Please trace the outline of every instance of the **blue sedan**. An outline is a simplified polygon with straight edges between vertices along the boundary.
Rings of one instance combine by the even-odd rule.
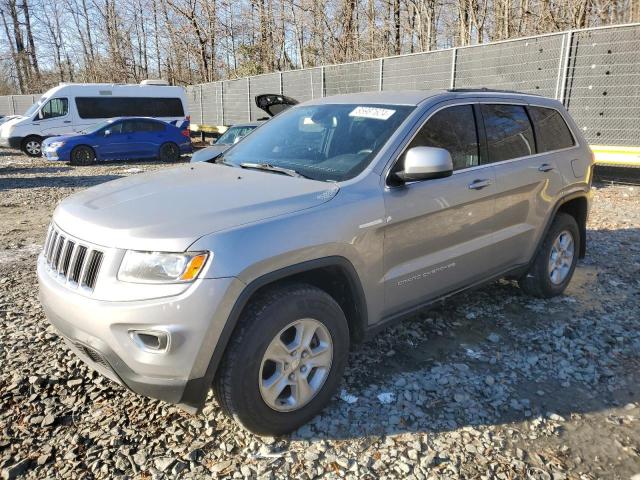
[[[164,161],[169,162],[178,160],[182,154],[190,153],[192,149],[188,127],[181,127],[155,119],[140,117],[112,118],[78,134],[52,137],[46,139],[42,145],[43,158],[54,161],[68,161],[73,165],[89,165],[99,161],[143,159],[155,158]]]

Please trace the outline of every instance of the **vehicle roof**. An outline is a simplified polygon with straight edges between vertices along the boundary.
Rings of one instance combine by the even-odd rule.
[[[179,86],[153,85],[129,84],[97,83],[61,83],[45,92],[42,96],[48,98],[57,93],[66,91],[75,92],[82,92],[82,94],[95,96],[110,95],[116,92],[115,96],[125,96],[160,97],[165,95],[178,96],[184,99],[185,93],[184,88]]]
[[[105,119],[104,120],[109,122],[113,122],[123,120],[149,120],[161,123],[170,123],[154,117],[134,116],[124,116],[122,117],[116,117]]]
[[[416,106],[425,101],[437,97],[442,100],[465,98],[491,97],[520,98],[525,98],[529,101],[534,100],[550,101],[555,102],[555,100],[545,98],[534,94],[512,91],[483,89],[467,89],[435,90],[414,91],[410,90],[402,91],[384,91],[353,93],[336,95],[315,99],[305,103],[305,105],[324,104],[376,104],[407,105]]]

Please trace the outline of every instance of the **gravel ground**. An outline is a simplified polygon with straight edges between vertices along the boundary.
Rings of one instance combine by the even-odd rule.
[[[322,414],[288,438],[260,438],[247,433],[221,414],[213,397],[201,416],[189,416],[173,406],[137,396],[91,371],[64,348],[60,339],[47,323],[37,300],[35,262],[55,203],[74,191],[115,178],[167,166],[137,163],[78,168],[47,163],[0,150],[0,478],[28,477],[103,478],[224,477],[293,478],[531,478],[535,479],[596,478],[640,479],[640,187],[598,185],[588,227],[588,256],[580,264],[565,296],[546,301],[525,297],[513,282],[502,281],[460,296],[382,333],[351,354],[342,391]]]

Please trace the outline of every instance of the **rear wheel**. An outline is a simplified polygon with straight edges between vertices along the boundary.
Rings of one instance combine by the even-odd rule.
[[[42,155],[42,138],[35,136],[29,136],[23,140],[21,147],[22,151],[26,154],[31,157],[38,157]]]
[[[82,145],[74,148],[71,153],[70,157],[70,161],[71,165],[80,166],[86,166],[94,164],[96,161],[96,156],[94,151],[91,147]]]
[[[574,217],[565,213],[558,213],[555,218],[529,270],[519,281],[520,287],[527,293],[536,297],[547,298],[559,295],[566,289],[574,273],[580,249],[580,238],[578,225]]]
[[[228,347],[214,382],[215,393],[223,410],[251,432],[264,435],[281,435],[295,430],[319,413],[331,399],[341,379],[349,348],[349,331],[344,313],[332,297],[320,289],[304,284],[294,284],[270,289],[257,296],[244,311]]]
[[[159,160],[163,162],[174,162],[179,160],[180,156],[180,151],[178,145],[172,142],[167,142],[160,147],[159,154]]]

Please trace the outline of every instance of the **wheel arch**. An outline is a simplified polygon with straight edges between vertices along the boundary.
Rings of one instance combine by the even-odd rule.
[[[530,260],[523,270],[526,271],[534,262],[537,254],[540,249],[557,214],[561,212],[569,214],[575,218],[578,226],[580,237],[580,248],[578,254],[580,259],[584,258],[586,254],[586,225],[589,207],[589,193],[586,191],[579,191],[561,197],[554,206],[551,214],[547,220],[542,233],[538,240],[536,247]]]
[[[180,404],[192,411],[199,411],[202,407],[224,354],[242,313],[250,302],[260,291],[278,284],[297,283],[307,283],[327,292],[342,308],[347,319],[351,343],[357,343],[364,340],[368,320],[365,294],[358,275],[352,263],[344,257],[332,256],[307,261],[264,274],[250,282],[243,290],[236,300],[217,342],[204,377],[191,380],[187,383]]]

